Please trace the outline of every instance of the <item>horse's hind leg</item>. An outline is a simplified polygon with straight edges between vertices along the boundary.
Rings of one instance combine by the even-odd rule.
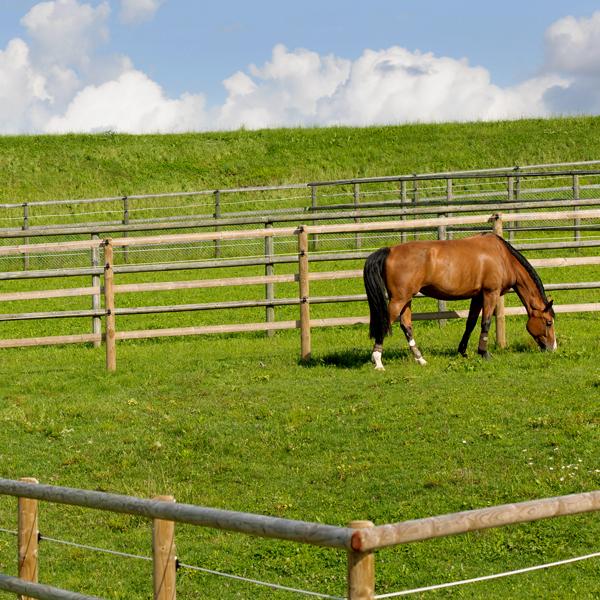
[[[415,342],[413,335],[412,320],[412,313],[410,303],[408,303],[403,310],[400,317],[400,321],[401,327],[405,335],[414,358],[419,364],[423,366],[427,364]]]
[[[479,314],[481,311],[483,303],[482,295],[479,295],[472,298],[467,319],[465,331],[458,347],[458,351],[461,355],[466,357],[467,353],[467,348],[470,337],[476,325]]]
[[[390,330],[400,314],[401,311],[405,304],[405,302],[393,299],[388,303],[388,317],[390,326]],[[372,355],[372,360],[375,365],[375,370],[385,370],[382,362],[383,342],[383,338],[379,339],[375,339]]]

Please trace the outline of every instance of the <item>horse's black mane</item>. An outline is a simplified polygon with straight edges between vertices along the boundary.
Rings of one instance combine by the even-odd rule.
[[[526,270],[533,280],[545,303],[549,302],[548,301],[541,279],[533,267],[525,257],[507,241],[500,236],[496,235],[496,236],[505,246],[509,251],[519,262]]]

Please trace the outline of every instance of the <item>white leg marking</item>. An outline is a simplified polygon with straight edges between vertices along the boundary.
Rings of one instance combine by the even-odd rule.
[[[372,354],[372,361],[374,362],[376,371],[377,370],[385,370],[385,369],[382,363],[382,352],[378,351],[374,351]]]
[[[411,338],[408,343],[410,347],[415,347],[416,345],[416,344],[415,340]]]
[[[416,359],[419,365],[423,366],[427,365],[427,361],[422,357],[420,357]]]

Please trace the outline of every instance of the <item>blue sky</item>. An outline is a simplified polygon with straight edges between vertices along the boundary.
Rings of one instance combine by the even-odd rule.
[[[6,83],[0,93],[0,133],[118,130],[123,131],[173,131],[304,125],[397,123],[402,122],[511,118],[600,112],[600,5],[589,0],[516,2],[509,0],[499,3],[453,0],[343,2],[338,0],[197,2],[180,0],[5,0],[0,7],[0,80]]]

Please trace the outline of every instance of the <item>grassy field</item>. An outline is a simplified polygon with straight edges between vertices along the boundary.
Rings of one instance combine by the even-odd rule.
[[[508,349],[492,349],[494,360],[485,363],[475,356],[476,331],[468,360],[454,354],[465,323],[417,322],[414,334],[429,364],[425,369],[415,364],[399,331],[386,341],[383,374],[372,369],[367,327],[314,330],[312,364],[299,365],[299,332],[175,339],[119,343],[117,373],[105,373],[103,350],[80,346],[3,350],[0,368],[0,477],[33,476],[46,483],[150,497],[169,492],[182,502],[340,525],[355,519],[371,519],[377,524],[600,488],[600,421],[599,314],[590,313],[557,317],[558,352],[548,355],[537,352],[520,316],[508,319]],[[600,156],[600,119],[577,119],[357,129],[340,128],[168,136],[0,137],[0,201],[179,190],[528,163],[593,159]],[[493,573],[598,551],[599,515],[581,515],[406,546],[377,553],[377,593]],[[345,594],[345,553],[183,526],[177,528],[178,556],[183,563],[340,596]],[[43,540],[40,553],[42,582],[115,599],[151,598],[151,566],[146,561],[112,557]],[[39,523],[43,536],[150,556],[150,524],[137,518],[43,504]],[[599,593],[600,561],[595,560],[435,594],[455,598],[595,598]],[[181,568],[178,586],[180,598],[279,598],[296,597]],[[45,321],[41,329],[32,323],[1,323],[2,337],[79,331],[82,324]],[[196,313],[165,317],[128,318],[117,325],[132,327],[192,325],[200,318]],[[597,280],[597,268],[550,270],[540,272],[544,281]],[[16,574],[15,539],[0,531],[0,573]],[[16,529],[15,500],[0,497],[0,529]],[[361,293],[360,281],[315,285],[314,293]],[[315,306],[315,317],[365,313],[365,306]],[[553,293],[558,302],[595,301],[596,291]],[[175,293],[143,302],[211,301],[210,291],[183,300]],[[297,308],[278,309],[278,318],[296,318]],[[278,296],[297,296],[296,286],[280,286]],[[52,310],[54,303],[32,303],[31,310]],[[220,313],[202,313],[202,319],[218,323]],[[75,301],[62,302],[62,308],[79,308]],[[22,310],[22,306],[6,304],[3,311]],[[242,318],[261,320],[259,310]],[[245,297],[232,289],[231,298]]]
[[[109,134],[56,136],[0,137],[0,203],[62,198],[85,198],[126,194],[224,188],[253,185],[269,185],[357,177],[404,174],[597,159],[600,155],[600,117],[482,123],[415,125],[362,128],[291,129],[172,135],[138,136]]]

